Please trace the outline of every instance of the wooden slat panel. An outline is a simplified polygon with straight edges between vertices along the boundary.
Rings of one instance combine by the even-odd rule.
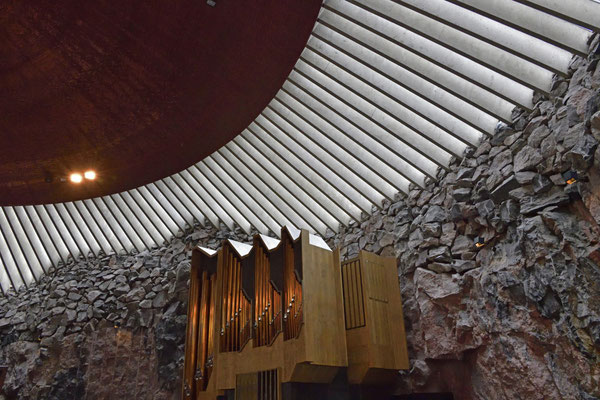
[[[280,383],[279,378],[279,374],[277,369],[273,369],[271,370],[261,371],[257,373],[257,396],[258,400],[279,400]]]
[[[354,319],[354,325],[355,327],[359,325],[359,318],[360,320],[359,314],[358,299],[359,287],[360,283],[358,281],[358,275],[356,269],[357,262],[353,262],[349,264],[349,269],[351,280],[351,292],[350,297],[352,304],[353,313]]]
[[[343,284],[344,310],[347,330],[359,327],[365,326],[365,316],[364,299],[362,277],[362,268],[359,260],[350,260],[342,263],[342,278]]]
[[[355,264],[355,269],[357,277],[356,276],[357,282],[357,290],[356,294],[357,296],[358,322],[358,326],[364,326],[366,322],[365,321],[364,293],[363,280],[363,273],[362,267],[358,259]]]
[[[344,299],[344,307],[345,325],[348,330],[348,326],[352,324],[352,318],[349,306],[349,300],[347,296],[349,284],[348,286],[348,280],[347,265],[341,265],[342,283],[342,287]]]

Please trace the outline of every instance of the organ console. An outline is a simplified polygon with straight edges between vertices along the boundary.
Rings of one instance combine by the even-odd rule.
[[[399,288],[395,260],[363,252],[356,259],[340,262],[339,250],[332,251],[321,238],[289,227],[283,227],[280,240],[260,235],[255,237],[252,245],[226,240],[218,251],[199,247],[193,250],[190,278],[187,331],[182,396],[184,400],[224,399],[231,398],[241,399],[282,400],[282,387],[288,384],[329,384],[343,368],[349,385],[371,385],[390,381],[399,369],[408,369],[408,361]]]

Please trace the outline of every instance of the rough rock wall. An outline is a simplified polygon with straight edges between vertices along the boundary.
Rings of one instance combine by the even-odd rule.
[[[73,263],[44,278],[37,285],[5,298],[0,298],[0,364],[9,365],[8,375],[3,388],[5,399],[178,399],[183,358],[187,307],[187,295],[191,250],[196,243],[216,249],[226,237],[246,242],[252,239],[239,231],[200,229],[175,239],[165,247],[131,256],[115,256]]]
[[[352,226],[340,235],[328,237],[332,245],[341,247],[343,256],[353,257],[360,249],[397,256],[412,369],[403,375],[398,387],[400,393],[423,392],[453,392],[456,399],[546,399],[600,399],[600,149],[600,65],[598,61],[598,40],[596,36],[590,57],[573,59],[569,79],[556,79],[551,96],[536,96],[537,103],[532,113],[515,109],[513,124],[499,128],[495,136],[487,140],[425,190],[413,189],[408,196],[385,206],[364,222]],[[581,178],[578,183],[567,185],[561,173],[575,169]],[[479,236],[485,238],[485,245],[477,249],[473,240]]]

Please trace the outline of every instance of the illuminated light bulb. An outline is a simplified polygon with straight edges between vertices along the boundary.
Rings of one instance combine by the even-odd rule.
[[[575,171],[571,170],[562,174],[563,178],[568,185],[571,185],[577,182],[579,177],[578,178],[578,173]]]
[[[85,179],[90,180],[95,180],[96,178],[96,172],[92,170],[89,170],[84,173],[84,175]]]
[[[474,239],[475,246],[478,248],[482,248],[481,247],[485,246],[485,241],[483,237],[482,237],[479,236]]]
[[[70,178],[69,178],[72,183],[77,183],[77,184],[82,182],[83,178],[81,174],[79,173],[74,173],[70,175]]]

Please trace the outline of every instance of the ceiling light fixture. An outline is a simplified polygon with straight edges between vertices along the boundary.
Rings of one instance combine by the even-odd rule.
[[[95,180],[96,178],[96,172],[92,170],[89,170],[84,173],[84,175],[85,179],[90,180]]]
[[[72,173],[69,178],[72,183],[76,183],[77,184],[82,182],[83,178],[81,174],[79,173]]]

